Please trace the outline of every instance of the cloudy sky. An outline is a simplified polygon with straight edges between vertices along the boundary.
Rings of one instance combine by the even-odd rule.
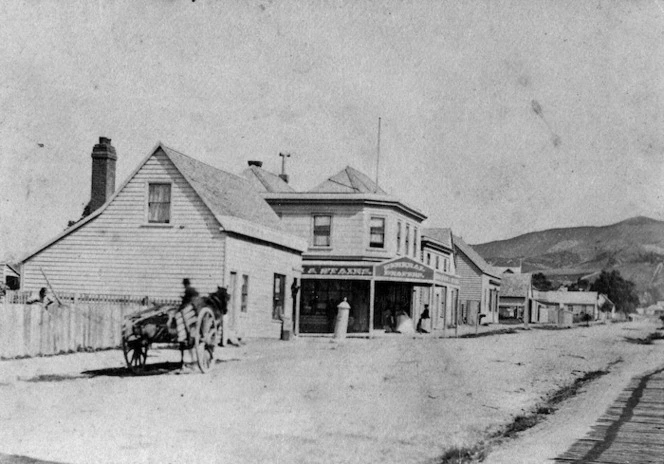
[[[91,149],[101,135],[111,138],[118,153],[118,186],[158,141],[222,169],[239,174],[249,159],[262,159],[269,170],[280,170],[280,150],[292,153],[287,170],[296,189],[309,189],[349,164],[374,178],[378,117],[382,118],[379,182],[384,189],[427,213],[429,226],[450,226],[472,244],[553,227],[609,224],[640,214],[664,220],[664,1],[359,1],[346,2],[249,0],[0,2],[0,191],[0,256],[19,257],[63,230],[70,219],[78,219],[90,195]]]

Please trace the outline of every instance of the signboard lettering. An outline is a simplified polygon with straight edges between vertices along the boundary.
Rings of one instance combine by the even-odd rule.
[[[412,259],[404,257],[397,260],[382,264],[376,266],[376,276],[380,276],[416,280],[425,280],[429,281],[433,280],[434,274],[434,270]]]
[[[341,276],[373,276],[372,267],[366,266],[305,266],[303,268],[305,275]]]

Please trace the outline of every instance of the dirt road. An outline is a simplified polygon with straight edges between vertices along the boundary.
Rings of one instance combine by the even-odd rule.
[[[181,463],[261,462],[288,463],[374,462],[415,463],[434,462],[447,448],[472,446],[534,408],[550,393],[588,372],[611,367],[611,373],[589,385],[584,393],[562,405],[558,412],[517,439],[493,446],[487,462],[547,462],[574,443],[607,407],[633,374],[664,364],[664,346],[629,343],[654,331],[655,324],[642,322],[557,331],[533,330],[504,335],[471,339],[442,339],[431,336],[387,336],[370,340],[352,339],[338,345],[325,338],[300,338],[290,342],[255,340],[240,348],[223,348],[215,368],[204,376],[193,370],[181,374],[165,365],[145,376],[132,376],[124,369],[121,352],[115,351],[0,362],[0,453],[67,463]],[[163,350],[147,361],[152,364],[179,359],[178,352]]]

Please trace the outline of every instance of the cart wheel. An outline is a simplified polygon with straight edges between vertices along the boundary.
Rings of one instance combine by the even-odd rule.
[[[207,372],[213,364],[214,358],[214,350],[218,341],[217,336],[217,332],[216,321],[213,313],[210,308],[205,307],[199,312],[198,317],[194,340],[194,346],[193,353],[195,354],[197,363],[202,373]]]
[[[127,338],[123,338],[122,342],[124,357],[128,367],[134,374],[140,372],[144,369],[146,362],[149,343],[144,338],[133,335]]]

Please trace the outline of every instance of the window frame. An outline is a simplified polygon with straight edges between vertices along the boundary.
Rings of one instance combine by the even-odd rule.
[[[148,226],[163,227],[171,227],[173,223],[173,189],[172,182],[156,181],[153,182],[149,181],[146,184],[145,207],[145,222]],[[151,205],[156,203],[161,204],[165,204],[166,202],[150,202],[150,196],[153,186],[168,186],[168,218],[165,222],[161,221],[155,221],[151,220]]]
[[[397,225],[396,244],[396,253],[397,255],[401,255],[401,249],[402,229],[402,221],[397,221]]]
[[[241,274],[240,297],[240,313],[247,313],[248,311],[249,290],[250,282],[250,276],[247,274]]]
[[[328,213],[313,213],[311,221],[312,233],[311,246],[314,248],[332,248],[332,239],[331,241],[332,233],[332,229],[333,215]],[[316,228],[316,218],[320,217],[324,217],[329,218],[329,223],[327,226],[327,245],[320,245],[316,244],[317,231]],[[325,235],[320,235],[321,237],[325,237]],[[318,227],[324,227],[323,225]]]
[[[405,230],[405,239],[404,246],[405,256],[409,256],[408,255],[410,251],[410,224],[406,223]]]
[[[375,215],[371,215],[369,219],[369,249],[385,249],[386,242],[385,241],[387,225],[387,221],[385,216]],[[381,226],[382,233],[380,233],[382,240],[380,245],[373,245],[372,239],[374,227],[371,225],[374,220],[382,221],[382,228]]]
[[[285,306],[287,297],[286,296],[286,274],[273,273],[273,293],[272,300],[273,304],[272,315],[272,321],[282,321],[285,315],[286,310]],[[277,279],[280,278],[280,284],[279,291],[280,289],[281,300],[277,299]],[[277,302],[281,302],[281,311],[278,311],[279,306]]]

